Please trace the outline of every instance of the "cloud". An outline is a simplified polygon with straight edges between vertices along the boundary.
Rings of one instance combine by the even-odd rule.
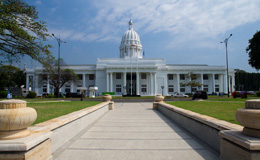
[[[180,44],[186,41],[197,41],[198,47],[207,45],[211,45],[205,39],[209,38],[213,39],[222,34],[239,26],[249,23],[255,22],[260,20],[260,0],[228,0],[230,1],[222,0],[215,1],[205,0],[142,0],[133,0],[130,2],[126,0],[104,0],[102,1],[93,1],[87,4],[92,6],[93,10],[95,10],[94,15],[80,20],[79,25],[86,27],[82,30],[76,29],[63,31],[57,30],[57,32],[62,32],[63,36],[72,40],[93,41],[112,41],[119,42],[123,34],[128,28],[128,22],[131,17],[134,22],[134,29],[140,34],[147,34],[165,32],[169,33],[173,38],[169,40],[169,46],[177,46],[172,44]],[[52,7],[51,12],[54,12],[56,9]],[[86,10],[86,15],[88,15],[90,11]],[[82,0],[81,5],[85,3]],[[217,47],[213,45],[212,48]]]
[[[37,0],[35,3],[35,5],[41,5],[41,1],[39,0]]]
[[[137,0],[133,0],[130,2],[123,0],[105,0],[100,3],[100,1],[95,1],[93,5],[97,8],[97,13],[95,17],[91,19],[89,25],[94,26],[96,34],[104,38],[106,36],[108,40],[114,36],[122,36],[122,31],[126,29],[129,18],[132,18],[134,22],[134,30],[140,30],[145,33],[156,33],[165,31],[171,34],[176,35],[181,34],[189,39],[199,36],[200,37],[215,37],[239,26],[260,20],[260,2],[257,0],[250,0],[246,1],[242,0],[231,1],[221,0],[217,1],[201,0],[152,0],[154,1],[146,0],[141,1]]]

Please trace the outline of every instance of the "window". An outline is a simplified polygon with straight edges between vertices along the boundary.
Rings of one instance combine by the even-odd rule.
[[[147,92],[147,90],[146,85],[141,85],[141,92],[145,92],[143,93]]]
[[[116,79],[121,79],[121,73],[116,73]]]
[[[67,84],[65,87],[65,91],[66,93],[70,93],[70,84]]]
[[[146,73],[141,73],[141,79],[146,79]]]
[[[116,85],[116,92],[121,92],[121,85]]]
[[[43,91],[42,89],[43,93],[47,93],[47,85],[43,85],[43,89],[42,87]]]
[[[168,80],[173,80],[173,74],[168,74]]]
[[[186,92],[185,88],[180,88],[180,92]]]
[[[197,88],[196,87],[192,87],[192,92],[196,92]]]
[[[94,74],[90,74],[89,76],[89,80],[94,80],[94,76],[95,78]]]
[[[169,85],[168,88],[168,92],[174,92],[174,86],[173,85]]]
[[[208,80],[208,74],[203,74],[203,80]]]
[[[80,80],[84,79],[83,78],[82,74],[77,74],[77,75],[79,79]]]
[[[219,85],[215,85],[215,92],[219,92]]]
[[[197,79],[197,75],[196,74],[192,74],[191,76],[191,80],[196,80]]]
[[[185,75],[184,74],[180,74],[180,80],[185,80]]]
[[[219,80],[219,75],[217,73],[215,76],[215,80]]]
[[[203,85],[204,91],[208,92],[208,85]]]

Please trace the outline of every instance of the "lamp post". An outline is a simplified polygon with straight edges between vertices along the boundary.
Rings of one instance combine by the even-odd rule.
[[[163,95],[164,86],[161,86],[162,92],[162,97]]]
[[[59,38],[57,38],[52,32],[52,36],[56,39],[58,43],[58,48],[59,46],[58,51],[58,80],[57,78],[58,87],[59,87],[60,87],[60,45],[61,43],[65,43],[67,42],[63,41]],[[59,88],[58,89],[58,92],[57,90],[58,95],[57,95],[59,99]]]
[[[227,72],[227,84],[228,94],[228,98],[229,96],[229,82],[228,69],[228,57],[227,44],[229,39],[232,35],[231,33],[230,36],[223,41],[219,43],[225,43],[226,51],[226,58]]]

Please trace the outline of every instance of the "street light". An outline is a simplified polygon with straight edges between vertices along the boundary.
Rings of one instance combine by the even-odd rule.
[[[229,82],[228,69],[228,57],[227,44],[229,39],[232,35],[231,33],[230,36],[223,41],[219,43],[225,43],[226,51],[226,58],[227,72],[227,84],[228,94],[228,98],[229,96]]]
[[[58,50],[58,80],[57,84],[58,82],[58,87],[60,87],[60,45],[61,43],[65,43],[67,42],[63,41],[59,38],[57,38],[52,32],[52,36],[57,40],[59,49]],[[58,92],[58,95],[57,95],[59,99],[59,88],[57,92]]]

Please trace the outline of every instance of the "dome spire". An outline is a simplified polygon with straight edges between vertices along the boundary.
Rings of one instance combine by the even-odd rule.
[[[129,25],[129,30],[133,29],[133,25],[132,27],[133,23],[133,22],[130,18]]]

